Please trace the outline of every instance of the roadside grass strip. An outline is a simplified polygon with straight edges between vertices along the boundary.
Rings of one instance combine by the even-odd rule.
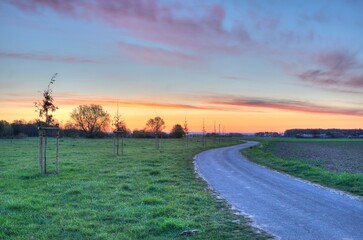
[[[363,163],[363,141],[351,140],[311,140],[275,139],[255,139],[261,142],[261,144],[242,151],[242,154],[252,161],[278,171],[285,173],[328,187],[351,193],[359,196],[363,196],[363,174],[361,171]],[[295,148],[291,143],[298,143]],[[348,154],[350,150],[353,154]]]

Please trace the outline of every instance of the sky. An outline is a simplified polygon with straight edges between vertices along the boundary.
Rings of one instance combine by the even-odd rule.
[[[53,115],[62,125],[70,120],[69,113],[80,104],[100,104],[113,117],[118,109],[130,130],[142,129],[149,118],[160,116],[165,120],[167,132],[174,124],[187,122],[191,131],[201,131],[204,122],[207,131],[214,131],[214,125],[227,132],[282,131],[293,128],[363,128],[363,1],[347,0],[314,1],[240,0],[209,1],[205,0],[167,0],[1,0],[0,8],[0,119],[10,121],[23,119],[27,121],[38,118],[33,102],[42,99],[41,92],[46,88],[54,73],[58,73],[53,88],[54,102],[59,108]]]

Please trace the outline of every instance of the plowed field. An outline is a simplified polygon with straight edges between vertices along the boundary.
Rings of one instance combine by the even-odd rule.
[[[268,145],[266,150],[281,158],[296,160],[298,159],[306,162],[312,165],[317,166],[330,171],[339,172],[359,173],[363,173],[363,142],[361,141],[354,142],[348,141],[336,141],[332,142],[326,141],[319,142],[313,141],[315,142],[274,142]]]

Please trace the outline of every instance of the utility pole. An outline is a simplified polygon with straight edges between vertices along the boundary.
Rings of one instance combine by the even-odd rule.
[[[202,135],[202,139],[203,147],[205,147],[205,129],[204,118],[203,120],[203,124]]]
[[[218,139],[220,145],[221,142],[221,134],[220,123],[219,126],[219,130]]]
[[[213,140],[215,144],[216,142],[216,123],[214,120],[214,127]]]

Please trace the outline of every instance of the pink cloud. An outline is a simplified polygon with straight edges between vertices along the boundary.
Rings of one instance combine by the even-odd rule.
[[[335,51],[321,52],[314,55],[310,58],[306,59],[306,61],[311,61],[315,66],[313,70],[304,70],[297,74],[298,78],[303,81],[312,84],[323,85],[329,87],[359,88],[363,88],[363,66],[357,59],[355,55],[350,52],[346,50],[333,50]]]
[[[335,74],[340,75],[345,73],[354,68],[358,66],[358,64],[357,60],[353,54],[345,50],[340,50],[336,51],[324,52],[318,54],[315,56],[317,64],[318,63],[324,67],[328,70],[335,73]]]
[[[201,98],[205,103],[229,106],[249,107],[262,108],[268,108],[280,110],[286,110],[291,111],[312,113],[327,114],[334,114],[345,115],[358,116],[363,117],[363,109],[355,108],[347,108],[333,107],[315,104],[303,101],[280,99],[257,98],[247,97],[241,97],[221,95],[214,96],[206,96]]]
[[[362,88],[363,90],[363,74],[359,76],[354,76],[349,79],[349,80],[345,82],[345,85],[356,88]]]
[[[182,3],[177,6],[169,5],[162,5],[158,0],[122,0],[124,1],[112,0],[77,1],[45,0],[13,0],[9,2],[23,11],[35,12],[45,9],[50,9],[62,15],[69,15],[75,18],[91,20],[100,20],[116,27],[134,36],[150,41],[154,41],[173,46],[184,48],[189,48],[206,51],[210,49],[217,51],[232,53],[239,49],[239,46],[244,43],[248,44],[251,40],[247,31],[242,24],[230,31],[223,28],[223,23],[225,16],[225,11],[222,5],[206,5],[197,9],[203,13],[195,15],[189,6],[185,7]],[[191,14],[179,14],[182,12],[188,12]]]
[[[98,63],[98,61],[94,59],[69,56],[64,57],[47,54],[31,53],[18,53],[0,52],[0,58],[4,58],[23,59],[28,60],[49,61],[61,62],[74,63]]]
[[[52,0],[33,0],[29,1],[19,0],[9,0],[10,3],[14,5],[20,9],[24,11],[32,12],[36,13],[40,11],[41,9],[46,8],[57,9],[57,11],[63,14],[70,15],[71,15],[75,14],[76,8],[76,4],[78,4],[74,1]]]

